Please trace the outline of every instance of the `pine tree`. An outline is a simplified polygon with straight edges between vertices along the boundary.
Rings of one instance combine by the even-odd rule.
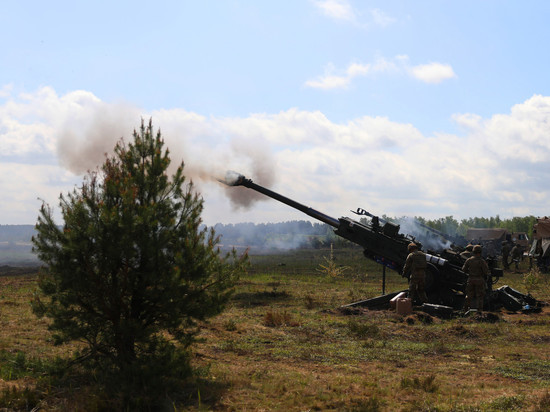
[[[116,145],[114,153],[98,170],[88,173],[80,187],[59,198],[64,225],[58,226],[54,221],[52,209],[47,203],[42,205],[36,226],[37,234],[33,239],[34,249],[43,264],[39,281],[39,293],[33,304],[34,313],[51,317],[51,329],[57,342],[80,341],[85,343],[84,359],[95,360],[99,366],[134,378],[148,368],[156,368],[154,374],[169,372],[172,365],[162,364],[178,358],[180,363],[198,331],[198,323],[221,312],[229,297],[236,279],[245,269],[248,257],[237,258],[235,251],[223,255],[217,246],[219,240],[214,232],[201,226],[202,199],[194,190],[193,184],[185,182],[183,161],[171,177],[166,173],[170,162],[168,149],[164,150],[160,131],[155,135],[151,120],[146,127],[143,120],[139,131],[133,131],[133,143],[127,144],[122,140]]]

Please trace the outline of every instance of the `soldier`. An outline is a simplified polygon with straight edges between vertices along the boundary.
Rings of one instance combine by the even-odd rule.
[[[464,309],[466,310],[470,309],[472,301],[476,302],[475,307],[480,313],[483,309],[483,305],[486,288],[486,278],[489,273],[489,268],[486,262],[482,257],[482,248],[479,244],[473,247],[473,256],[468,259],[464,264],[462,268],[462,271],[469,275],[466,288],[466,296]]]
[[[509,264],[510,246],[508,242],[509,241],[503,241],[501,250],[503,267],[506,270],[510,269],[509,268]]]
[[[523,253],[522,249],[520,245],[516,243],[512,249],[510,253],[513,261],[514,261],[515,265],[515,270],[519,272],[519,263],[522,259]]]
[[[427,263],[426,256],[422,251],[418,250],[418,246],[414,243],[410,243],[408,246],[408,254],[403,271],[403,277],[411,270],[409,281],[409,297],[415,302],[419,301],[423,303],[429,302],[425,292],[425,279]]]
[[[463,252],[460,253],[460,257],[465,261],[472,256],[473,245],[472,244],[468,244]]]

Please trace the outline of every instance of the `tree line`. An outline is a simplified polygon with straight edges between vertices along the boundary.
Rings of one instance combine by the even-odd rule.
[[[500,228],[508,230],[510,232],[526,232],[531,240],[533,233],[533,226],[537,221],[537,217],[531,215],[523,217],[515,217],[508,219],[501,219],[498,214],[496,217],[478,217],[463,219],[459,221],[452,216],[431,220],[425,219],[421,217],[416,217],[417,220],[426,225],[443,232],[451,235],[455,234],[465,236],[468,229],[473,228]]]
[[[225,245],[254,246],[261,248],[291,249],[296,248],[320,248],[332,244],[336,247],[347,242],[334,234],[332,227],[323,223],[314,223],[303,220],[295,220],[286,222],[257,224],[251,223],[225,224],[215,224],[214,229],[221,238],[221,243]],[[416,215],[416,220],[423,224],[452,236],[465,236],[469,228],[502,228],[512,232],[526,232],[531,240],[534,225],[537,221],[537,216],[514,217],[509,219],[501,219],[498,215],[495,217],[476,217],[458,220],[451,216],[430,220]],[[405,218],[390,217],[383,215],[381,219],[399,224]],[[367,218],[361,218],[362,223],[367,223]]]

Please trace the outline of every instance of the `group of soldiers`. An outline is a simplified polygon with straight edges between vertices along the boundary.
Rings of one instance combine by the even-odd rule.
[[[485,294],[487,288],[486,281],[490,271],[487,263],[482,256],[482,245],[469,245],[466,249],[460,256],[465,260],[461,270],[466,273],[468,277],[465,293],[464,311],[474,307],[480,313],[483,309],[483,305]],[[403,276],[410,271],[409,284],[409,296],[414,302],[427,303],[428,299],[425,290],[425,282],[427,263],[426,256],[418,247],[415,243],[408,244],[408,255],[403,270]]]
[[[501,251],[503,268],[506,270],[510,270],[510,263],[514,262],[516,271],[519,270],[519,264],[523,256],[524,251],[521,245],[517,243],[512,243],[508,241],[503,241],[501,245]],[[460,253],[461,258],[465,261],[474,254],[472,253],[474,245],[468,244],[463,252]],[[493,257],[497,254],[494,251],[494,247],[492,242],[488,243],[489,249],[493,250],[486,253],[482,253],[482,257]]]

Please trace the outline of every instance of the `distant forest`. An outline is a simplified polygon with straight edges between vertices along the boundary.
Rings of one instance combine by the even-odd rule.
[[[333,233],[332,227],[323,223],[314,223],[301,220],[279,223],[257,224],[250,223],[228,224],[218,224],[213,227],[216,233],[221,236],[221,243],[228,246],[250,246],[262,249],[293,249],[299,247],[321,248],[332,244],[337,247],[348,243]],[[434,229],[452,236],[465,236],[468,228],[501,228],[506,229],[510,232],[525,232],[532,239],[533,226],[537,220],[536,216],[516,217],[509,219],[502,219],[498,216],[487,218],[470,218],[459,221],[452,216],[431,220],[415,216],[415,220]],[[404,222],[411,219],[404,217],[400,218],[390,217],[383,215],[381,219],[405,226]],[[366,223],[370,220],[362,217],[359,221]]]
[[[480,217],[470,218],[459,221],[450,216],[434,220],[427,220],[420,217],[414,218],[422,223],[440,231],[451,235],[455,234],[464,236],[469,228],[499,228],[506,229],[510,232],[526,232],[531,240],[532,238],[534,224],[537,223],[537,217],[533,216],[520,217],[516,217],[509,219],[501,219],[498,215],[495,217],[486,218]]]
[[[220,236],[222,246],[227,247],[239,246],[246,247],[251,247],[251,251],[258,250],[287,250],[299,248],[312,248],[317,249],[331,243],[340,243],[339,239],[333,232],[333,228],[327,224],[321,223],[313,223],[309,221],[298,220],[276,223],[264,223],[258,224],[250,223],[228,224],[217,224],[213,227],[217,235]]]
[[[212,227],[220,238],[220,243],[222,247],[250,248],[251,253],[258,252],[287,250],[299,248],[323,248],[332,245],[337,248],[350,245],[347,241],[335,235],[332,228],[327,224],[302,220],[295,220],[278,223],[259,223],[217,224]],[[537,220],[536,216],[516,217],[509,219],[502,219],[498,216],[489,218],[467,218],[459,221],[452,216],[431,220],[420,217],[414,217],[417,221],[447,234],[464,236],[469,228],[504,228],[511,232],[526,232],[531,240],[533,227]],[[0,264],[38,264],[37,258],[31,252],[31,239],[35,232],[34,225],[0,225]],[[379,218],[402,225],[406,218],[396,218],[383,215]],[[367,222],[370,220],[363,217],[359,221]]]

